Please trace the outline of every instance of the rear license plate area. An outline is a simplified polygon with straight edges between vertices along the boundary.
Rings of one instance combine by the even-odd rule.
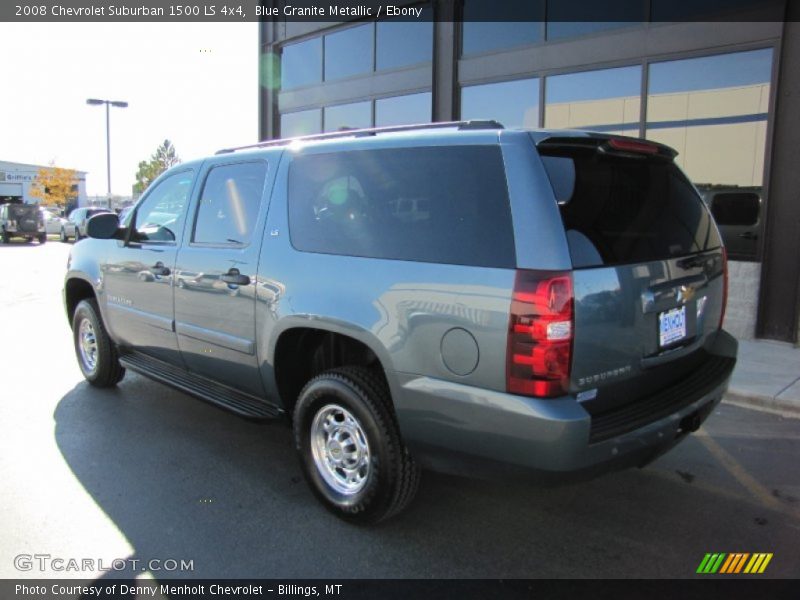
[[[674,344],[686,338],[687,333],[686,322],[686,309],[684,305],[679,308],[675,308],[668,311],[658,313],[659,325],[659,346],[663,348]]]

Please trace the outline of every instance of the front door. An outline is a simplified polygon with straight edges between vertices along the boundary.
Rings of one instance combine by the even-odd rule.
[[[174,327],[173,300],[173,273],[187,205],[194,178],[194,170],[186,169],[171,174],[157,181],[149,190],[131,217],[131,233],[127,243],[120,241],[110,250],[104,270],[104,286],[109,328],[115,340],[124,346],[128,346],[174,364],[181,364]]]
[[[268,168],[266,160],[247,160],[227,158],[204,165],[202,188],[192,214],[192,224],[186,228],[187,239],[178,255],[175,276],[175,314],[178,343],[187,368],[198,374],[254,395],[263,396],[256,352],[255,320],[257,265],[266,211],[265,192]]]

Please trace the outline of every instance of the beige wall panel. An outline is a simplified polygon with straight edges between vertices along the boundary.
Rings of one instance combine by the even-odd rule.
[[[763,148],[756,149],[756,123],[689,127],[686,133],[686,151],[684,159],[684,167],[691,179],[696,183],[708,183],[746,186],[755,185],[753,178],[753,167],[758,153],[763,154]]]
[[[689,94],[685,93],[676,93],[650,96],[648,100],[647,117],[647,121],[663,121],[686,120],[688,112]]]
[[[692,92],[688,96],[688,110],[687,114],[689,119],[709,118],[753,114],[760,112],[760,108],[762,93],[762,85]]]

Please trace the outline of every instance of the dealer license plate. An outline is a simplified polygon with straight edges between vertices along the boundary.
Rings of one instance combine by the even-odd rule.
[[[661,347],[670,345],[686,337],[686,310],[684,305],[682,307],[659,313],[659,343]]]

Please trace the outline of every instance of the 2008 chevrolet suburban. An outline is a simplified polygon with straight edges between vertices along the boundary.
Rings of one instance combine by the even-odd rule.
[[[122,224],[111,214],[93,216],[88,226],[89,239],[73,248],[63,291],[78,361],[87,380],[95,386],[114,386],[129,368],[248,417],[290,416],[304,473],[317,497],[338,516],[372,523],[397,513],[414,497],[421,465],[502,465],[542,474],[580,473],[646,463],[700,426],[724,393],[736,358],[737,342],[721,328],[726,302],[726,256],[716,226],[693,186],[674,163],[671,148],[643,140],[580,132],[506,130],[494,122],[461,122],[343,132],[226,150],[210,158],[173,167],[156,180]]]

